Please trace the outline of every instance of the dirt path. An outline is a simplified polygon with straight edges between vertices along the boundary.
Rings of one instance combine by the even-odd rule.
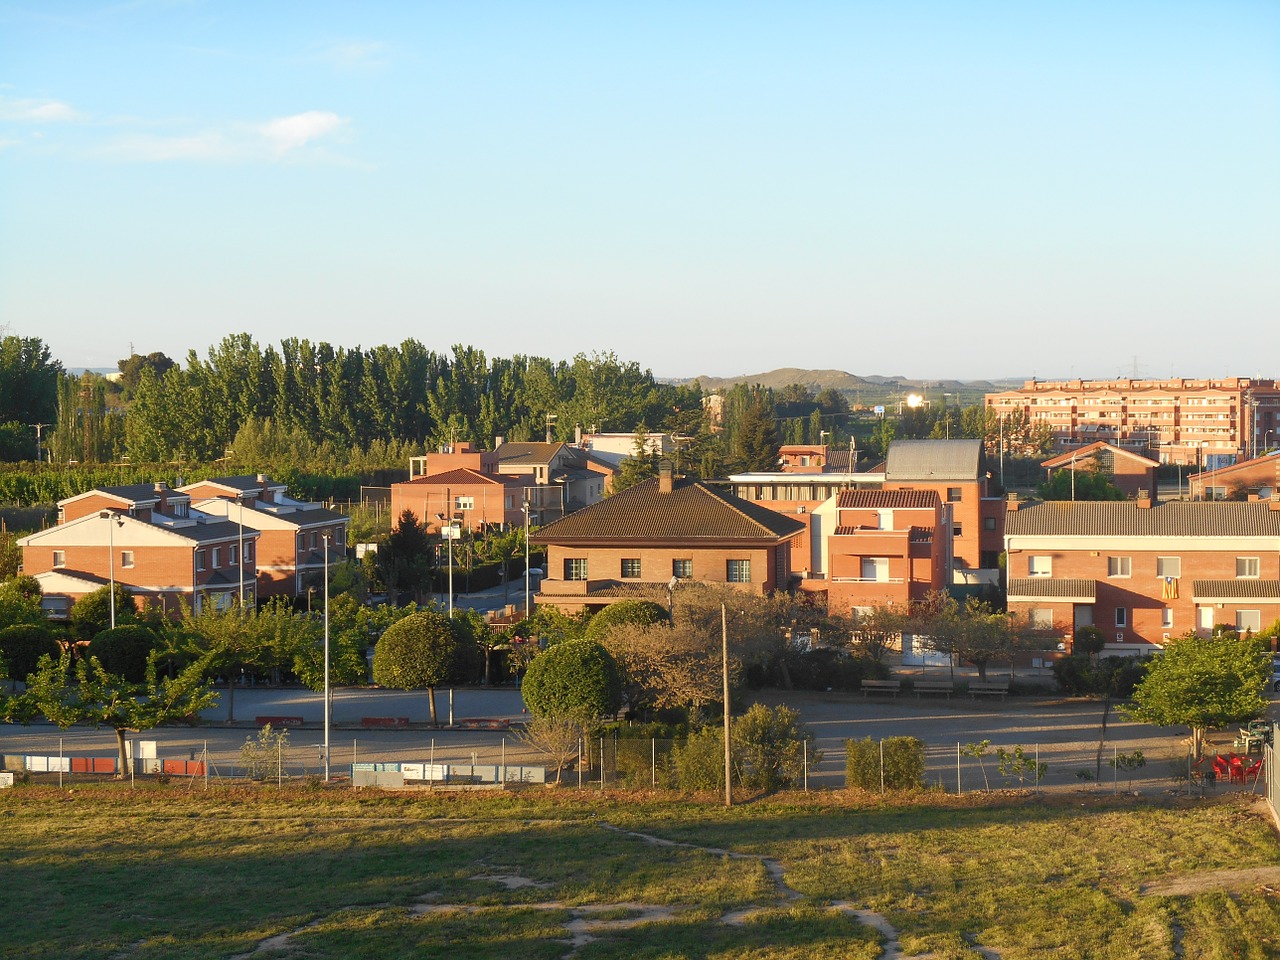
[[[1274,888],[1280,893],[1280,865],[1242,869],[1214,871],[1178,877],[1167,878],[1143,885],[1140,889],[1141,894],[1151,896],[1189,896],[1210,891],[1220,891],[1238,893],[1261,887]]]

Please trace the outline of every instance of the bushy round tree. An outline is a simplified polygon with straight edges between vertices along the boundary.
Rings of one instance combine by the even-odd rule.
[[[0,655],[7,669],[8,678],[25,681],[29,675],[35,671],[40,657],[46,655],[56,658],[61,650],[53,632],[43,624],[20,624],[0,629]]]
[[[625,624],[650,625],[668,620],[667,610],[660,605],[650,600],[623,600],[609,605],[594,615],[588,624],[585,633],[586,639],[603,640],[614,626]]]
[[[522,686],[524,700],[531,712],[538,717],[572,719],[583,724],[591,723],[603,715],[616,712],[620,706],[622,685],[618,664],[605,648],[595,641],[583,639],[563,642],[549,648],[535,657],[527,669]]]
[[[157,645],[159,639],[152,630],[140,624],[126,624],[113,630],[107,629],[95,636],[88,647],[90,656],[96,657],[108,672],[121,676],[134,684],[145,681],[148,658]]]
[[[396,689],[428,689],[431,723],[436,724],[435,687],[448,679],[457,655],[458,639],[453,625],[445,614],[435,611],[423,611],[404,618],[388,627],[376,644],[373,663],[374,683]]]
[[[91,638],[111,627],[111,587],[104,586],[76,600],[70,612],[71,623],[77,635],[84,638]],[[117,626],[136,620],[136,604],[132,591],[117,582],[115,586],[115,618]]]

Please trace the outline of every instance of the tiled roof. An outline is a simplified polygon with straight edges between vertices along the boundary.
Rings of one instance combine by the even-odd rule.
[[[1249,580],[1193,580],[1193,592],[1196,599],[1261,599],[1280,601],[1280,580]]]
[[[259,479],[257,475],[244,475],[240,476],[209,478],[199,482],[186,485],[188,487],[195,487],[202,483],[222,486],[241,491],[260,491],[264,485]],[[286,485],[282,483],[274,483],[268,479],[265,485],[269,488],[280,488]]]
[[[232,539],[250,539],[258,536],[258,532],[247,525],[242,528],[238,523],[225,520],[219,520],[208,523],[197,523],[169,529],[173,532],[183,537],[200,543]]]
[[[458,468],[441,473],[418,477],[407,482],[408,485],[490,484],[499,486],[504,485],[501,478],[481,473],[469,468]]]
[[[308,510],[298,510],[278,518],[295,524],[300,527],[307,527],[349,522],[349,517],[344,514],[325,508],[315,508]]]
[[[1065,598],[1085,598],[1091,601],[1096,600],[1096,581],[1089,579],[1057,579],[1046,577],[1018,578],[1010,579],[1008,587],[1008,599]]]
[[[649,582],[625,582],[614,580],[592,582],[586,595],[590,598],[630,599],[659,599],[665,602],[667,595],[666,585]]]
[[[925,481],[958,480],[972,480],[980,478],[985,470],[982,440],[977,439],[958,439],[954,440],[903,440],[891,442],[886,463],[886,479],[893,482],[910,480]]]
[[[653,478],[609,497],[542,528],[531,540],[536,543],[630,540],[641,541],[776,541],[794,536],[805,529],[804,524],[763,507],[728,494],[719,493],[701,482],[678,479],[668,495],[659,491],[659,478]]]
[[[98,488],[98,492],[108,494],[138,504],[143,504],[157,501],[160,495],[155,488],[155,484],[147,483]],[[186,494],[166,488],[163,492],[171,499],[189,499]]]
[[[507,442],[498,447],[497,452],[500,463],[507,464],[513,463],[528,464],[548,464],[564,444],[560,442],[547,443],[543,442]]]
[[[1280,511],[1272,511],[1267,502],[1160,502],[1141,508],[1134,502],[1048,501],[1028,504],[1005,514],[1005,536],[1129,536],[1280,537]]]
[[[939,505],[940,499],[935,490],[843,490],[838,495],[837,507],[844,509],[931,509]]]

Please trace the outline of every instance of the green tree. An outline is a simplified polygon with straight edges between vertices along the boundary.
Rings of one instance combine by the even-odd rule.
[[[743,470],[749,472],[765,472],[777,470],[780,444],[772,408],[760,398],[750,405],[735,429],[735,452]]]
[[[52,358],[48,348],[38,337],[0,336],[0,424],[16,424],[20,433],[28,438],[28,449],[12,459],[35,459],[35,431],[28,426],[36,423],[51,424],[55,422],[58,403],[58,383],[62,373],[62,365]]]
[[[203,710],[216,704],[217,698],[204,677],[209,664],[203,659],[194,660],[173,678],[157,679],[156,656],[153,652],[144,683],[132,683],[107,671],[95,657],[83,658],[73,665],[69,651],[57,658],[42,657],[35,673],[29,677],[27,690],[6,702],[6,718],[29,722],[36,714],[42,714],[51,722],[64,729],[77,724],[105,725],[115,730],[119,758],[118,777],[124,776],[128,764],[125,739],[126,732],[147,730],[168,722],[191,721]]]
[[[668,622],[668,611],[657,603],[647,600],[622,600],[609,605],[594,615],[588,623],[584,636],[588,639],[599,641],[604,639],[612,628],[621,624],[649,625]]]
[[[70,613],[72,627],[78,636],[88,639],[111,627],[111,603],[112,587],[104,586],[83,596],[73,604]],[[118,626],[136,621],[136,603],[132,591],[117,582],[114,586],[115,606],[115,622]]]
[[[618,666],[608,651],[598,643],[584,639],[568,641],[552,647],[534,657],[527,670],[522,685],[523,698],[534,716],[571,719],[584,726],[595,723],[602,715],[616,713],[621,703],[621,681]]]
[[[447,615],[436,611],[425,611],[408,616],[388,627],[376,644],[373,663],[374,683],[394,689],[428,689],[431,724],[437,724],[435,687],[448,679],[456,657],[458,645],[456,633]]]
[[[820,759],[813,747],[815,736],[800,720],[798,711],[781,704],[773,710],[762,704],[753,704],[741,718],[731,723],[731,745],[733,766],[739,780],[745,787],[769,792],[796,787],[802,784],[805,774],[806,743],[810,763]]]
[[[89,655],[96,658],[109,673],[117,674],[130,683],[145,682],[147,668],[152,652],[157,649],[159,639],[154,631],[141,624],[125,624],[116,628],[102,631],[93,638],[89,645]]]
[[[620,462],[619,468],[612,481],[611,488],[613,494],[657,476],[660,457],[660,452],[656,449],[652,449],[646,427],[642,424],[636,428],[631,454]]]
[[[387,589],[388,596],[392,603],[399,605],[401,592],[411,591],[415,601],[420,601],[422,591],[431,583],[433,544],[424,526],[410,509],[402,512],[397,526],[378,549],[376,560],[378,573]]]
[[[42,592],[37,581],[30,576],[20,576],[0,583],[0,628],[24,624],[46,624],[46,618],[41,605]]]
[[[1255,638],[1226,633],[1206,639],[1191,633],[1166,643],[1163,653],[1150,662],[1146,676],[1135,689],[1132,706],[1126,710],[1132,719],[1161,726],[1185,725],[1191,728],[1194,754],[1199,756],[1205,730],[1252,719],[1262,715],[1268,705],[1263,690],[1271,675],[1271,655],[1269,649]]]
[[[1112,483],[1109,477],[1095,469],[1086,469],[1082,466],[1074,471],[1064,468],[1055,471],[1049,479],[1038,486],[1037,493],[1043,500],[1063,501],[1067,500],[1088,501],[1121,501],[1127,499],[1126,494]]]
[[[42,623],[21,623],[0,629],[0,657],[6,666],[8,679],[24,681],[36,668],[41,656],[57,656],[61,650],[52,630]]]

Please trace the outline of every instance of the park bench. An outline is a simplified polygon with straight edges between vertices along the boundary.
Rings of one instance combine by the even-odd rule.
[[[863,680],[861,683],[861,690],[865,696],[871,693],[889,693],[895,696],[900,692],[901,686],[901,680]]]
[[[954,691],[954,683],[949,680],[917,680],[913,682],[913,690],[918,696],[924,693],[941,693],[946,694],[948,698]]]
[[[971,681],[968,685],[968,692],[973,697],[980,695],[999,695],[1003,700],[1009,693],[1009,680],[1000,681]]]

